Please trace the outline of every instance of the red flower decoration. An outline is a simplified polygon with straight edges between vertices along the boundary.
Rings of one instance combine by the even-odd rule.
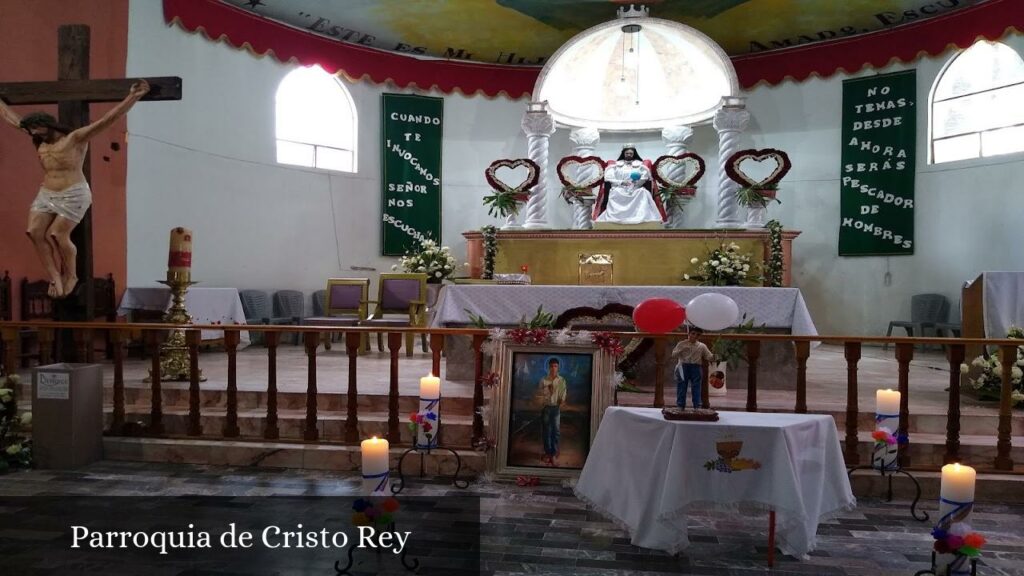
[[[489,372],[483,376],[481,380],[481,384],[485,387],[492,387],[497,385],[501,376],[496,372]]]
[[[420,419],[420,416],[418,412],[411,412],[409,416],[409,420],[414,423],[418,423]]]
[[[388,513],[392,513],[398,510],[400,506],[398,500],[390,496],[381,503],[381,507],[384,511]]]
[[[971,533],[963,537],[963,541],[964,545],[974,548],[981,548],[986,543],[986,539],[980,534],[976,533]]]
[[[516,480],[516,484],[521,487],[539,486],[540,482],[539,477],[529,476],[518,476]]]
[[[607,332],[593,334],[592,339],[593,343],[603,350],[614,357],[620,356],[624,353],[624,349],[619,338]]]
[[[422,426],[425,433],[431,431],[433,426],[432,426],[430,422],[426,421],[422,421]]]
[[[936,540],[934,544],[934,548],[937,553],[943,554],[947,554],[952,552],[952,550],[949,546],[946,540]]]

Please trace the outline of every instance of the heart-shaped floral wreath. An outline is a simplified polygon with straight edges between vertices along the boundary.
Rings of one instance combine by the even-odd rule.
[[[681,154],[660,156],[653,164],[655,178],[661,187],[673,190],[684,195],[692,195],[695,191],[696,183],[703,177],[706,168],[704,160],[698,155],[690,152]],[[678,181],[671,177],[671,173],[676,166],[684,166],[694,165],[693,171],[689,171],[686,180]]]
[[[730,156],[725,165],[725,171],[728,177],[744,187],[737,193],[737,200],[739,204],[749,207],[765,207],[770,200],[779,201],[777,197],[778,184],[785,175],[790,171],[792,164],[787,154],[780,150],[768,148],[764,149],[748,149],[739,151]],[[777,166],[767,177],[759,181],[753,179],[743,172],[740,166],[744,161],[751,160],[757,162],[761,162],[768,159],[775,160]]]
[[[604,162],[600,157],[594,156],[567,156],[558,162],[556,169],[559,179],[563,186],[562,196],[568,203],[579,197],[591,195],[593,188],[603,182]],[[587,170],[591,177],[581,180],[577,180],[576,176],[585,169],[592,166],[594,170]]]
[[[489,214],[493,216],[504,217],[517,214],[520,204],[526,202],[529,198],[529,190],[538,183],[540,168],[533,160],[523,158],[519,159],[502,159],[492,162],[485,171],[485,177],[489,185],[494,189],[494,193],[484,197],[483,201],[488,207]],[[504,168],[513,170],[521,167],[527,167],[527,176],[522,182],[515,186],[510,186],[497,176],[497,170]]]

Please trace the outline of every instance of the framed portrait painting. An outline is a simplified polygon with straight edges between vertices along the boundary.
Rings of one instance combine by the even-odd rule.
[[[498,476],[528,475],[542,477],[573,477],[578,475],[584,465],[601,418],[614,392],[614,360],[603,351],[592,345],[568,345],[544,346],[507,344],[500,347],[495,359],[499,364],[499,383],[495,390],[493,427],[497,435],[493,469]]]

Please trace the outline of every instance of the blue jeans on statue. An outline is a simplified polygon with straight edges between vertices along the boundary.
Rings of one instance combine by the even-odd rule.
[[[542,430],[544,450],[545,454],[551,456],[555,456],[558,452],[560,437],[560,406],[544,406],[542,410]]]
[[[702,366],[698,364],[681,364],[676,366],[675,375],[677,390],[677,398],[676,405],[681,408],[686,408],[687,387],[691,387],[693,407],[698,408],[702,407],[701,395]]]

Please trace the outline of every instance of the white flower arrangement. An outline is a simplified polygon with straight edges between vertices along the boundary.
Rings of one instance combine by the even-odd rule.
[[[393,266],[393,270],[400,268],[406,272],[413,273],[427,273],[429,283],[439,283],[445,278],[453,274],[458,267],[458,263],[447,246],[439,246],[436,241],[428,239],[421,242],[418,250],[411,251],[400,258],[400,264]]]
[[[972,360],[971,365],[982,369],[978,376],[969,380],[970,385],[978,392],[980,399],[998,400],[1001,392],[1003,367],[997,352],[992,354],[979,356]],[[1018,346],[1016,360],[1011,369],[1011,401],[1013,405],[1024,403],[1024,345]],[[1011,327],[1007,335],[1008,339],[1024,339],[1024,329],[1017,327]]]
[[[740,251],[740,245],[734,243],[722,244],[708,254],[705,260],[701,261],[697,258],[691,258],[690,263],[697,267],[696,274],[684,274],[683,279],[700,281],[701,285],[718,286],[737,286],[745,284],[751,284],[759,282],[760,278],[752,274],[751,256]]]

